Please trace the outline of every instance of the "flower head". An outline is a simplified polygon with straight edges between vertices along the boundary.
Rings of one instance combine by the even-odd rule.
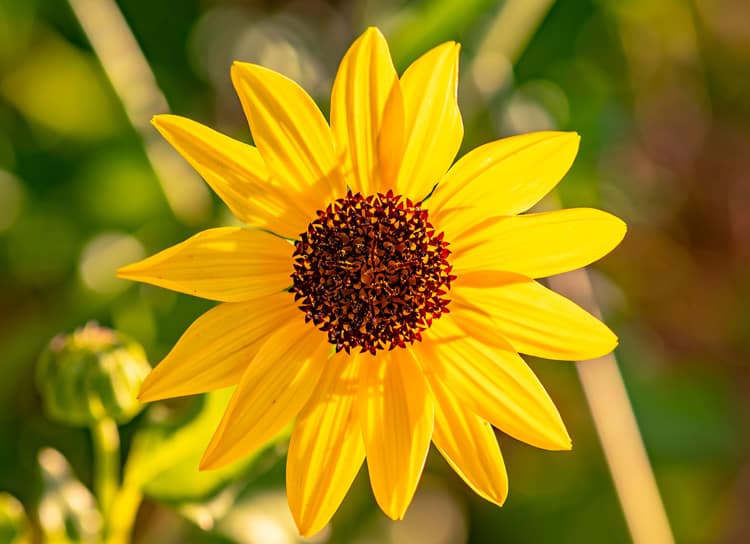
[[[202,461],[202,468],[220,467],[250,453],[295,420],[287,462],[287,490],[290,508],[303,535],[321,530],[338,507],[365,458],[376,500],[388,516],[402,519],[416,489],[431,440],[467,484],[485,499],[502,505],[507,495],[507,475],[492,426],[515,438],[544,449],[565,450],[572,444],[557,409],[519,353],[568,360],[595,358],[612,350],[618,341],[609,329],[587,312],[534,280],[585,266],[609,252],[624,237],[625,225],[612,215],[587,208],[521,215],[551,190],[570,168],[580,141],[575,133],[541,132],[502,139],[477,148],[452,165],[464,133],[457,103],[458,45],[450,41],[427,52],[398,77],[382,34],[372,27],[353,43],[342,61],[333,87],[330,126],[307,93],[286,77],[254,64],[234,63],[232,77],[257,147],[241,143],[188,119],[164,114],[153,120],[158,130],[189,161],[248,228],[213,228],[118,272],[120,276],[222,302],[194,322],[142,386],[141,399],[149,401],[236,385],[234,395]]]
[[[54,337],[40,356],[37,368],[37,383],[47,414],[53,419],[70,425],[81,426],[92,425],[106,418],[111,418],[120,423],[127,423],[140,412],[143,406],[137,399],[136,395],[151,367],[140,344],[119,332],[91,322],[72,333]]]

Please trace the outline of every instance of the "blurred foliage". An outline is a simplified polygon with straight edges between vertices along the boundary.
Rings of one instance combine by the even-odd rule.
[[[6,493],[0,493],[0,542],[11,544],[26,544],[30,542],[30,525],[22,504],[14,497]]]
[[[46,542],[65,544],[69,542],[82,543],[97,543],[102,521],[93,496],[88,489],[77,480],[69,464],[60,452],[51,448],[43,448],[38,455],[39,468],[43,479],[43,489],[39,499],[38,514],[42,540]]]
[[[138,430],[133,440],[132,449],[126,466],[125,479],[130,483],[137,483],[142,486],[146,495],[152,498],[172,503],[196,502],[210,498],[224,484],[235,479],[241,474],[247,474],[252,465],[258,462],[262,465],[275,456],[275,441],[270,444],[268,453],[261,450],[254,455],[217,470],[201,471],[196,470],[205,448],[217,428],[231,395],[228,389],[205,395],[188,402],[172,401],[177,407],[165,403],[150,411],[149,418]],[[280,434],[279,439],[288,439],[289,431]]]
[[[748,401],[750,346],[750,219],[746,211],[750,205],[750,79],[750,3],[730,0],[595,0],[541,1],[441,0],[331,1],[189,0],[181,2],[118,2],[173,110],[245,140],[250,136],[228,76],[232,59],[258,62],[296,78],[326,110],[337,63],[353,38],[367,25],[378,24],[390,40],[399,69],[427,48],[449,38],[462,42],[460,98],[466,132],[463,150],[511,133],[552,128],[578,131],[583,137],[579,158],[558,192],[567,206],[600,206],[626,219],[630,232],[622,246],[595,268],[595,285],[607,319],[621,338],[619,357],[678,542],[750,542],[750,525],[745,512],[750,496]],[[194,318],[211,306],[208,302],[112,278],[117,266],[169,246],[200,229],[232,222],[224,206],[214,198],[212,215],[199,224],[186,225],[177,218],[118,99],[68,4],[62,0],[0,0],[0,327],[0,491],[9,491],[31,512],[65,500],[52,492],[49,465],[89,486],[92,479],[92,450],[86,433],[59,426],[45,417],[34,384],[34,363],[50,337],[96,318],[142,342],[152,363],[159,360]],[[629,542],[626,526],[572,365],[531,361],[565,417],[576,448],[569,454],[549,454],[500,437],[511,480],[510,499],[501,510],[474,496],[435,454],[430,456],[421,487],[405,521],[392,525],[378,512],[363,472],[322,541],[343,542]],[[294,542],[293,530],[283,497],[284,473],[276,445],[259,457],[218,472],[198,473],[195,468],[228,392],[154,407],[122,428],[123,450],[132,452],[123,475],[149,482],[134,534],[137,542]],[[530,26],[518,22],[536,8],[539,17]],[[47,531],[40,517],[34,531]]]

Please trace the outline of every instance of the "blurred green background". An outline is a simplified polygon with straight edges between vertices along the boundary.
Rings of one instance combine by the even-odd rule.
[[[606,320],[622,339],[617,354],[677,542],[750,542],[750,478],[748,414],[750,395],[750,88],[750,3],[739,0],[572,0],[300,1],[122,0],[117,3],[172,111],[247,141],[250,136],[228,76],[232,59],[262,63],[299,81],[326,111],[336,65],[352,40],[368,25],[378,25],[388,38],[398,70],[432,46],[451,38],[462,43],[459,95],[466,131],[462,152],[505,135],[543,129],[576,130],[582,135],[581,152],[558,192],[565,206],[596,206],[625,218],[630,232],[620,247],[591,271]],[[36,527],[45,520],[33,514],[52,492],[49,475],[57,470],[57,487],[73,474],[89,487],[92,479],[92,453],[87,432],[53,423],[44,415],[33,379],[36,360],[51,336],[94,320],[126,332],[143,344],[153,365],[160,359],[194,318],[211,306],[208,302],[113,278],[115,268],[178,242],[203,228],[232,222],[228,211],[156,137],[144,120],[167,109],[144,76],[146,66],[116,51],[113,58],[124,78],[113,85],[89,43],[130,43],[89,2],[54,0],[0,0],[0,489],[20,499]],[[571,453],[542,452],[500,435],[512,487],[502,510],[473,495],[437,454],[431,453],[417,496],[405,521],[394,525],[376,508],[365,473],[361,473],[329,530],[316,537],[315,542],[479,543],[484,542],[629,542],[630,537],[574,366],[552,361],[531,361],[566,421],[575,446]],[[153,421],[172,425],[150,450],[152,470],[134,533],[135,542],[297,542],[284,497],[283,443],[217,477],[197,478],[193,470],[225,399],[213,397],[161,405],[122,428],[125,451]]]

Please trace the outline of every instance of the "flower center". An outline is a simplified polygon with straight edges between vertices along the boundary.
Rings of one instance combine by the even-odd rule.
[[[327,332],[329,342],[335,345],[337,351],[359,348],[374,355],[378,349],[402,347],[421,339],[421,332],[428,328],[433,320],[448,312],[450,282],[455,279],[447,260],[450,253],[441,231],[438,235],[427,219],[428,213],[410,200],[390,192],[366,196],[349,192],[345,198],[338,199],[321,211],[295,243],[293,285],[296,300],[301,300],[300,308],[320,330]]]

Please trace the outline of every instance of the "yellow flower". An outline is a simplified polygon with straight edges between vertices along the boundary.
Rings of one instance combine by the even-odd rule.
[[[222,302],[193,323],[142,386],[141,400],[148,401],[238,386],[203,459],[201,469],[217,468],[245,456],[275,436],[295,418],[287,462],[287,490],[290,507],[302,535],[314,534],[330,520],[366,457],[373,493],[382,510],[393,519],[403,518],[420,478],[430,441],[475,492],[500,506],[509,488],[504,465],[492,426],[525,443],[549,450],[569,450],[572,444],[556,407],[518,352],[554,359],[589,359],[610,352],[618,341],[612,332],[592,315],[533,280],[585,266],[609,252],[625,236],[624,222],[593,208],[522,214],[549,192],[571,167],[580,141],[576,133],[538,132],[493,141],[468,153],[451,167],[464,133],[456,98],[459,45],[449,41],[420,56],[398,79],[384,37],[372,27],[354,42],[342,61],[333,87],[330,126],[309,96],[295,82],[261,66],[236,62],[230,71],[257,147],[241,143],[188,119],[169,115],[156,116],[154,125],[249,228],[212,228],[142,261],[120,269],[119,276]]]

